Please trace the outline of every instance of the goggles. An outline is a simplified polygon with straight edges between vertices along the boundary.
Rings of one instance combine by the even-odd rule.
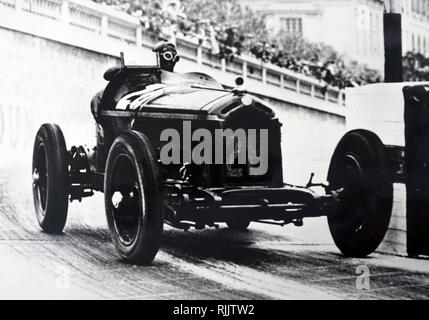
[[[171,61],[175,60],[176,56],[178,55],[171,51],[167,51],[161,54],[161,55],[165,61]]]

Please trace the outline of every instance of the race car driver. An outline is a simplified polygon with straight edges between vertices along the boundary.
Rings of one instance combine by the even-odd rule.
[[[175,64],[181,59],[177,52],[175,45],[169,42],[162,41],[156,44],[152,51],[157,54],[157,60],[160,68],[165,71],[170,72],[174,72]],[[105,90],[102,90],[93,97],[91,101],[91,111],[95,118],[98,113],[98,111],[101,105],[102,98]],[[111,81],[122,69],[124,67],[113,67],[106,71],[103,78],[107,81]]]
[[[176,47],[171,43],[162,41],[164,42],[162,42],[157,43],[153,49],[153,50],[157,55],[159,64],[161,69],[170,72],[174,72],[174,70],[176,63],[180,60],[180,56],[177,53]]]

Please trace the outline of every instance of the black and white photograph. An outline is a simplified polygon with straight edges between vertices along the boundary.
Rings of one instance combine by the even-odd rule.
[[[263,317],[260,301],[320,300],[429,300],[429,0],[0,0],[0,300],[129,300],[170,302],[159,309],[169,319]]]

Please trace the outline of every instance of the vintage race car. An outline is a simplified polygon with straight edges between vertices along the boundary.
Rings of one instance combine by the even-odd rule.
[[[79,200],[93,195],[95,191],[104,192],[106,216],[114,245],[121,258],[134,264],[146,264],[151,262],[158,252],[164,223],[179,229],[217,227],[219,223],[226,223],[230,229],[239,231],[246,230],[252,221],[282,225],[292,223],[302,227],[303,218],[327,216],[335,243],[346,256],[361,257],[371,254],[380,244],[388,227],[392,205],[392,184],[383,152],[384,145],[373,136],[359,131],[350,132],[339,144],[332,158],[328,179],[329,185],[309,183],[302,187],[285,184],[283,180],[281,143],[281,124],[270,106],[260,99],[241,89],[226,89],[208,75],[199,73],[179,74],[166,72],[157,66],[128,66],[124,65],[113,74],[106,76],[110,80],[103,94],[99,105],[92,108],[97,128],[97,145],[92,150],[82,146],[73,146],[68,151],[61,129],[55,124],[42,124],[35,139],[33,158],[33,187],[35,210],[40,227],[47,233],[57,234],[62,232],[66,222],[69,201]],[[199,130],[200,138],[207,135],[216,136],[217,129],[225,133],[229,128],[233,138],[221,146],[222,161],[196,163],[192,156],[199,142],[189,136]],[[261,154],[263,150],[267,150],[266,168],[257,174],[251,174],[256,169],[255,162],[248,156],[244,162],[238,162],[241,148],[247,148],[247,153]],[[259,145],[250,146],[251,132],[256,132],[256,142],[264,132],[268,138]],[[180,155],[180,161],[170,158],[170,163],[164,161],[163,156]],[[323,187],[327,191],[322,195],[313,191],[312,187]],[[173,132],[178,132],[180,139],[175,145],[172,140]],[[211,146],[214,155],[219,147],[214,141]],[[245,132],[244,143],[240,143],[240,132]]]

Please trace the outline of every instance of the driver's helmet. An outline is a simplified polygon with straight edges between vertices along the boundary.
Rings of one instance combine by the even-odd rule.
[[[165,41],[157,43],[153,49],[153,52],[155,52],[158,54],[160,65],[160,67],[164,70],[172,72],[174,71],[175,64],[180,60],[180,57],[177,53],[177,51],[175,45],[169,42],[163,42]]]

